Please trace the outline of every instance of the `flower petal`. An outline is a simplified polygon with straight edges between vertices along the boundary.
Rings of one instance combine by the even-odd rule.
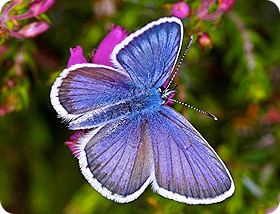
[[[76,64],[87,63],[87,61],[83,54],[83,50],[81,46],[80,47],[79,45],[74,48],[70,48],[70,56],[68,62],[67,67],[71,67],[69,66]]]
[[[81,131],[83,130],[79,131],[76,131],[64,144],[68,146],[69,149],[74,156],[75,157],[77,157],[79,153],[79,150],[77,144],[78,146],[78,142],[79,138],[85,134],[85,131]]]
[[[11,17],[14,19],[20,20],[25,19],[31,18],[39,15],[46,12],[48,10],[52,7],[55,2],[55,0],[34,0],[30,3],[29,4],[29,8],[27,12],[23,14]]]
[[[52,7],[55,2],[55,0],[35,0],[31,2],[30,6],[29,11],[31,11],[34,16],[37,16],[43,13],[44,13]]]
[[[20,15],[14,16],[11,18],[14,19],[20,20],[24,19],[28,19],[39,15],[46,12],[48,10],[52,7],[55,2],[55,0],[34,0],[29,4],[29,8],[27,12],[26,10],[26,13]]]
[[[212,20],[216,19],[221,15],[224,13],[229,11],[233,5],[235,1],[236,0],[219,0],[218,3],[218,8],[214,12],[210,13],[208,11],[212,4],[216,3],[215,2],[214,0],[203,0],[201,4],[201,5],[197,11],[197,14],[200,19],[207,20]]]
[[[112,62],[110,57],[113,50],[115,46],[125,39],[127,35],[127,32],[121,26],[117,26],[117,27],[112,26],[112,30],[110,32],[102,41],[96,51],[93,57],[93,62],[97,64],[100,64],[109,66],[113,66]]]
[[[18,31],[11,31],[10,34],[12,37],[21,38],[31,38],[35,37],[49,29],[49,24],[45,22],[41,21],[42,22],[33,22],[24,26],[23,28]]]

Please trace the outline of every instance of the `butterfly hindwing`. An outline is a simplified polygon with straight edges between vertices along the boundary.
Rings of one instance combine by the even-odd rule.
[[[113,62],[116,67],[125,71],[129,74],[134,83],[141,88],[158,88],[168,79],[172,71],[176,61],[179,55],[182,42],[183,32],[183,26],[181,20],[174,17],[166,17],[150,23],[144,27],[129,36],[113,49],[112,58]]]
[[[210,146],[185,118],[174,110],[168,107],[162,107],[159,111],[143,113],[142,115],[108,124],[100,128],[95,129],[86,136],[80,140],[80,151],[78,157],[82,172],[92,186],[104,196],[121,203],[125,203],[136,199],[151,182],[154,191],[165,197],[181,202],[191,204],[207,204],[219,202],[230,196],[234,190],[234,185],[229,172],[222,161]]]
[[[152,161],[152,151],[149,137],[147,134],[147,123],[143,118],[139,117],[122,120],[108,124],[92,131],[79,141],[80,151],[78,157],[81,170],[83,174],[93,187],[104,196],[110,199],[121,203],[125,203],[136,199],[145,189],[151,181]]]
[[[161,195],[168,198],[182,202],[192,204],[206,204],[219,202],[230,196],[234,190],[234,184],[227,168],[215,152],[206,141],[186,119],[174,110],[168,107],[162,107],[158,113],[152,115],[148,123],[148,127],[152,142],[154,162],[154,171],[155,175],[153,183],[153,189]]]

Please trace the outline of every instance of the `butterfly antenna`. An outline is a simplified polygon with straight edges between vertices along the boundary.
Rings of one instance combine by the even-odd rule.
[[[174,79],[179,71],[179,70],[186,55],[187,54],[190,47],[192,43],[193,39],[193,35],[191,35],[187,46],[178,64],[174,73],[165,90],[168,89],[174,80]]]
[[[182,102],[174,99],[169,98],[169,100],[170,100],[174,102],[185,106],[194,110],[207,116],[210,117],[216,121],[218,120],[218,118],[212,114],[208,112],[202,110],[192,106],[192,105],[185,103]]]

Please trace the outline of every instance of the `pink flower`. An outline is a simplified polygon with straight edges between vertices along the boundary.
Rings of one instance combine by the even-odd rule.
[[[29,4],[29,8],[27,12],[23,14],[11,17],[14,19],[20,20],[22,19],[26,19],[30,18],[35,17],[43,13],[44,13],[52,7],[55,2],[55,0],[34,0]]]
[[[127,32],[120,26],[115,27],[113,26],[112,25],[112,29],[106,37],[102,40],[93,57],[92,60],[93,63],[98,64],[110,66],[112,67],[113,65],[110,57],[113,50],[115,46],[121,42],[127,36]],[[83,54],[83,50],[80,46],[76,46],[76,48],[70,48],[70,53],[71,53],[70,57],[68,61],[68,67],[75,64],[82,63],[87,63],[87,61],[84,56]]]
[[[229,11],[232,7],[235,1],[236,0],[220,0],[218,1],[219,7],[219,9],[225,12]]]
[[[200,19],[207,20],[213,20],[217,18],[224,13],[229,11],[232,7],[235,1],[236,0],[219,0],[218,2],[218,6],[217,10],[211,13],[208,13],[208,11],[212,4],[216,3],[215,2],[214,0],[203,0],[201,5],[197,11],[197,14]]]
[[[121,42],[127,35],[127,33],[121,26],[117,26],[117,27],[112,26],[112,29],[108,35],[102,40],[93,57],[92,60],[93,63],[98,64],[110,66],[112,67],[113,65],[110,57],[113,50],[115,46]],[[83,53],[83,49],[79,45],[74,48],[70,48],[70,58],[69,58],[67,67],[68,67],[75,64],[82,63],[87,63],[87,61],[84,56]]]
[[[18,31],[12,31],[10,32],[10,36],[17,38],[31,38],[35,37],[44,32],[47,30],[48,30],[49,26],[47,22],[42,21],[40,22],[33,22],[24,26],[23,28]]]
[[[190,14],[190,8],[188,4],[182,1],[183,2],[178,2],[172,5],[172,15],[179,18],[183,19],[189,16]]]
[[[37,16],[41,14],[46,12],[48,10],[54,5],[55,1],[56,0],[35,0],[31,2],[29,10],[33,15],[33,16]]]
[[[92,61],[97,64],[100,64],[110,66],[112,67],[113,65],[110,57],[113,50],[115,46],[125,39],[127,35],[127,32],[120,26],[114,27],[114,25],[112,25],[112,29],[109,33],[102,41],[98,47],[93,57],[93,59]]]
[[[39,15],[47,11],[55,2],[55,0],[34,0],[26,2],[22,0],[13,0],[6,5],[1,12],[0,17],[0,34],[6,34],[12,37],[19,38],[32,38],[46,31],[49,27],[48,20],[44,17],[36,17]],[[27,13],[21,14],[21,12],[23,7],[28,7]],[[25,19],[24,22],[20,20]],[[14,14],[20,14],[18,15],[12,15]],[[17,7],[19,5],[22,7]],[[32,20],[29,19],[32,18]]]
[[[83,63],[87,63],[87,61],[83,54],[83,49],[79,45],[74,48],[70,48],[70,57],[68,61],[67,67],[70,67],[71,65]]]

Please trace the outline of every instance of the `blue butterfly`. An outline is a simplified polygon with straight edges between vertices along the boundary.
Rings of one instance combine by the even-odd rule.
[[[69,128],[73,130],[90,129],[88,133],[81,137],[78,144],[79,150],[78,158],[81,171],[92,187],[109,199],[122,203],[133,201],[151,184],[153,190],[164,197],[189,204],[207,204],[219,202],[231,196],[234,191],[234,183],[228,170],[222,161],[208,143],[190,123],[180,114],[165,104],[170,95],[170,91],[162,90],[162,86],[170,77],[179,55],[183,38],[183,25],[180,19],[173,17],[166,17],[150,23],[141,29],[131,34],[115,47],[112,53],[111,58],[115,68],[91,63],[78,64],[64,70],[56,80],[51,90],[51,102],[58,115],[69,122]]]

